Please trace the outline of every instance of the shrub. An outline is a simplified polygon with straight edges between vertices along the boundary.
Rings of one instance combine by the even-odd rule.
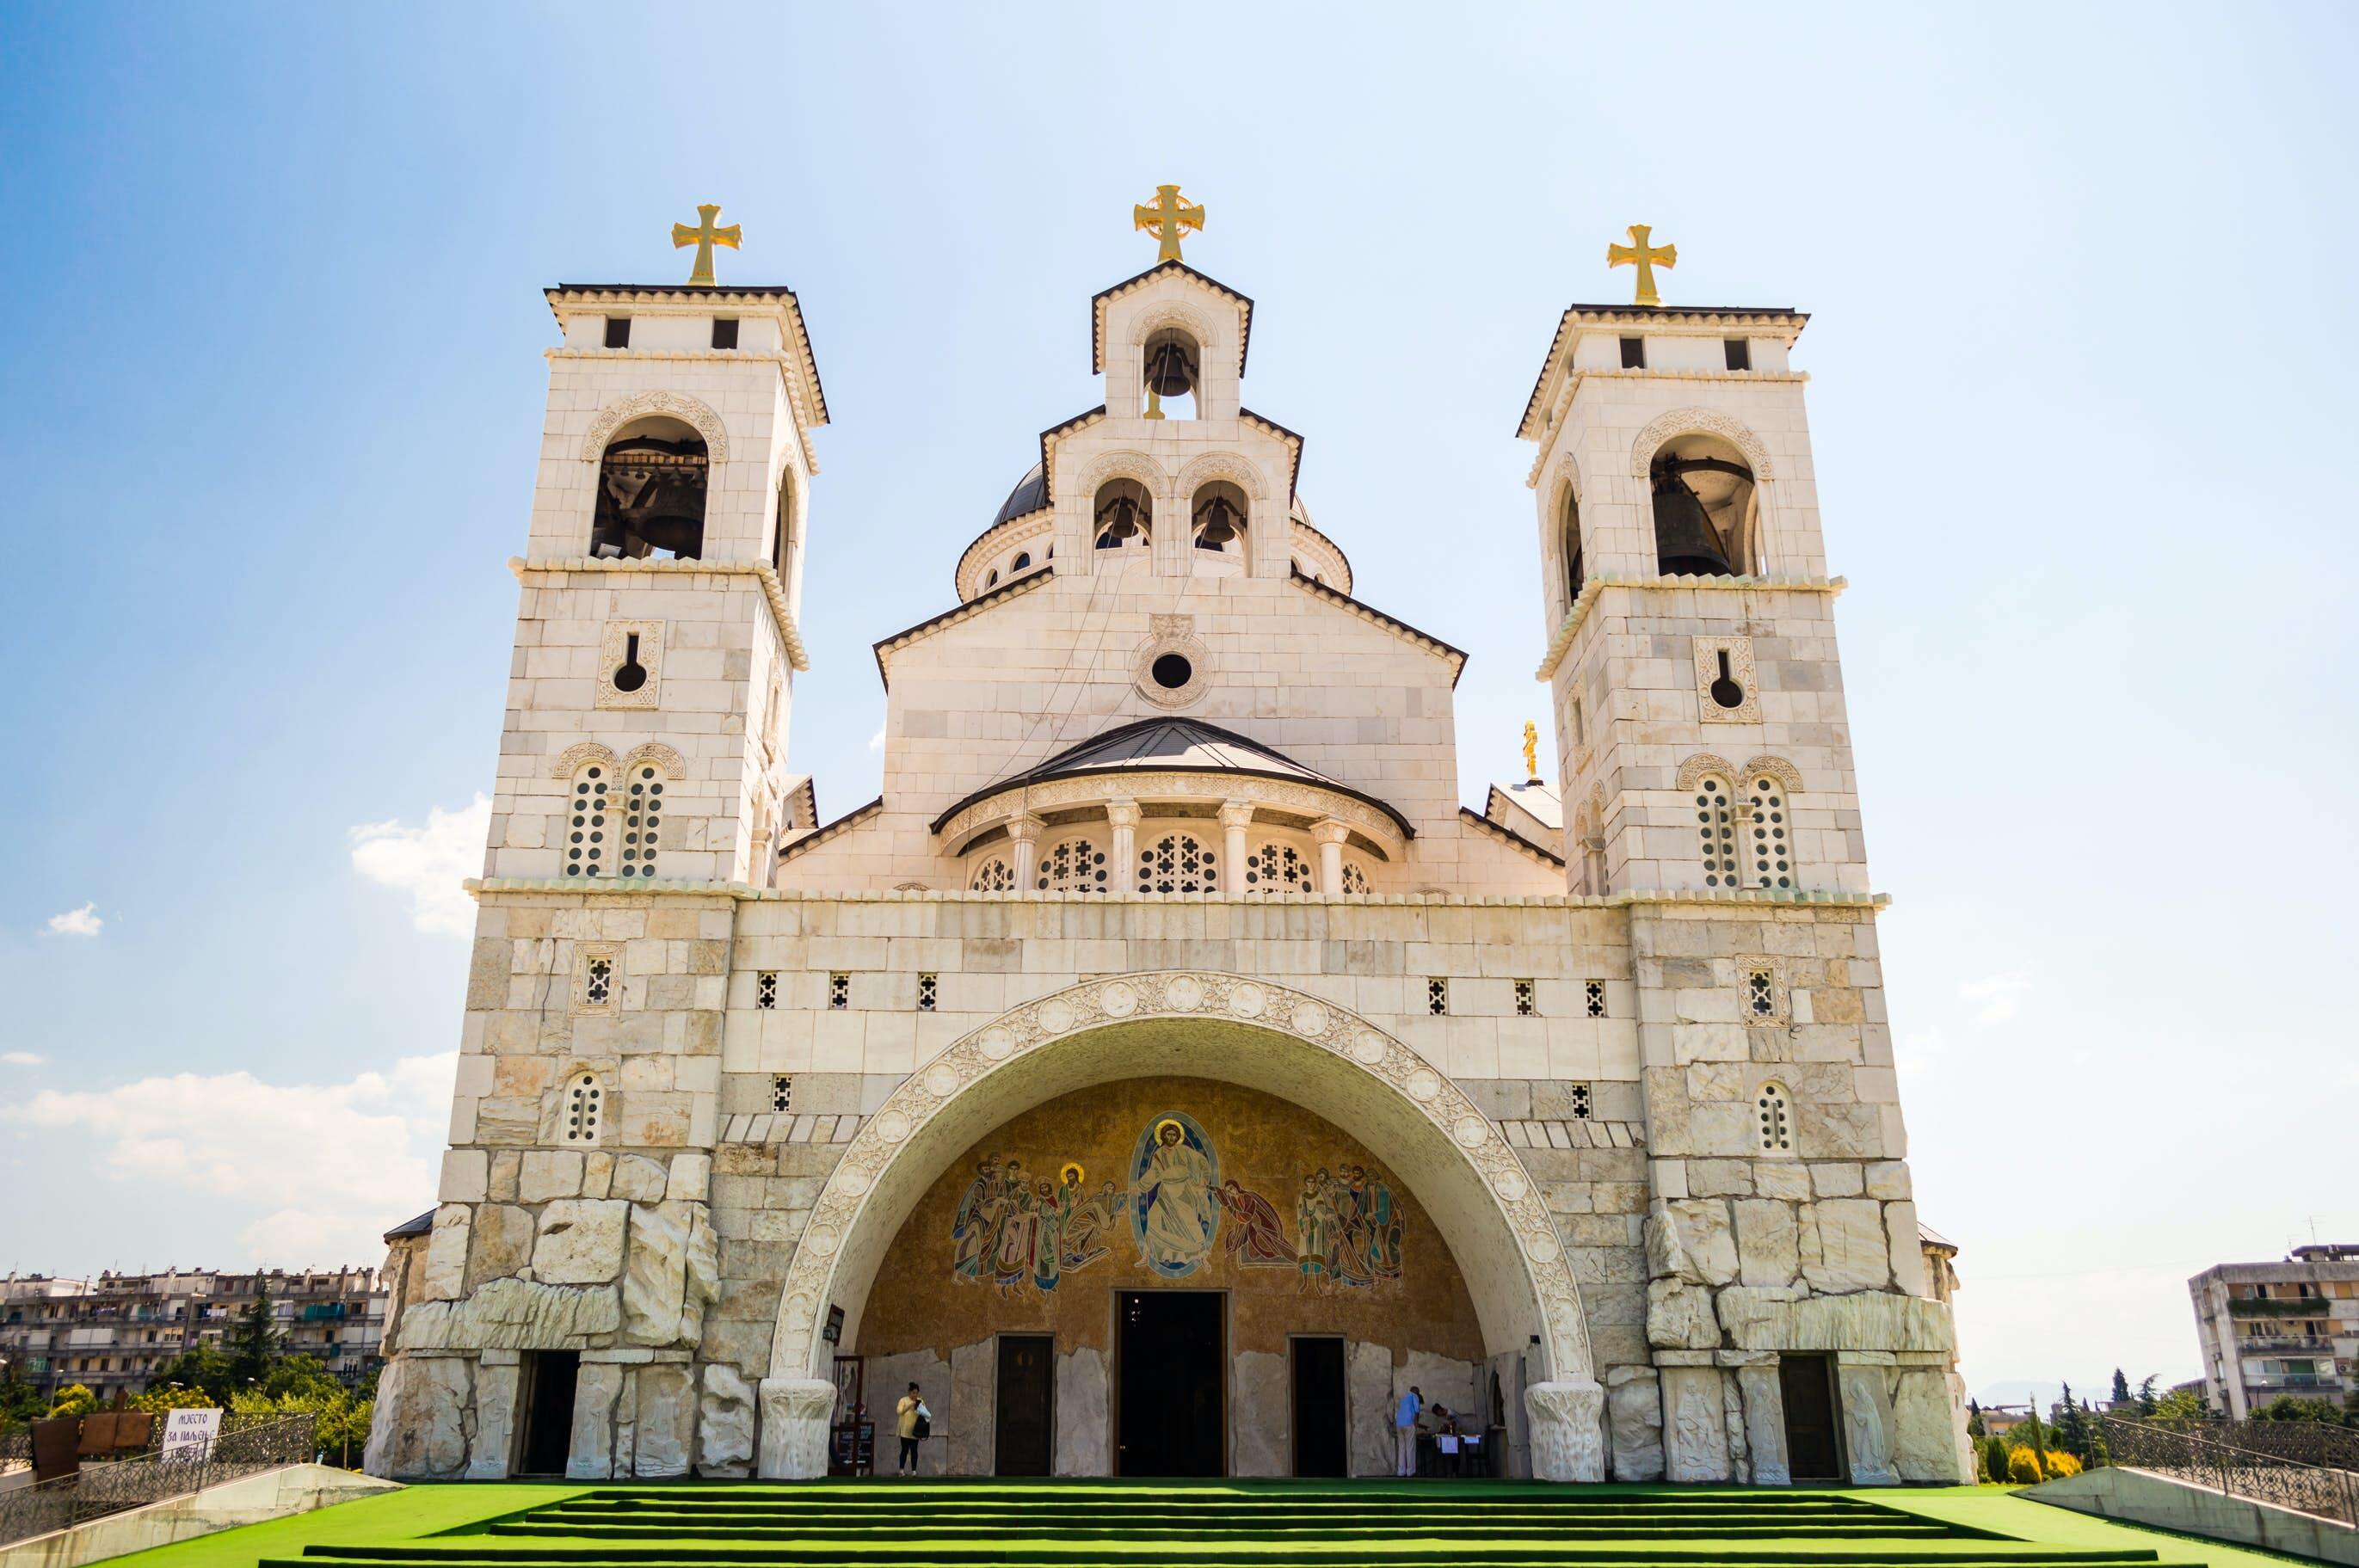
[[[2038,1459],[2030,1448],[2018,1447],[2011,1451],[2008,1458],[2007,1479],[2012,1484],[2027,1486],[2038,1484],[2042,1479]]]
[[[51,1417],[83,1415],[96,1409],[98,1405],[97,1398],[88,1387],[77,1383],[60,1390],[49,1412]]]
[[[2081,1462],[2072,1454],[2060,1451],[2049,1451],[2043,1455],[2043,1466],[2049,1479],[2062,1478],[2080,1474],[2082,1468]]]
[[[1994,1434],[1985,1438],[1980,1445],[1982,1463],[1985,1476],[1991,1482],[2003,1484],[2008,1479],[2008,1449],[2004,1438]]]

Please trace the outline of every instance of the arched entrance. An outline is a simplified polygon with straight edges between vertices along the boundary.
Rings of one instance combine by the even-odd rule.
[[[1171,1073],[1227,1081],[1281,1097],[1347,1130],[1397,1171],[1447,1240],[1467,1284],[1488,1354],[1524,1351],[1537,1376],[1526,1391],[1534,1475],[1560,1481],[1603,1478],[1602,1393],[1595,1383],[1579,1293],[1550,1217],[1510,1146],[1451,1081],[1396,1038],[1332,1002],[1266,982],[1218,973],[1160,972],[1089,981],[1023,1005],[956,1043],[906,1080],[862,1129],[821,1191],[784,1282],[763,1396],[761,1474],[778,1477],[820,1476],[833,1386],[826,1380],[821,1325],[831,1306],[842,1312],[845,1339],[854,1336],[879,1260],[920,1196],[951,1159],[1007,1119],[1065,1092],[1142,1074]]]

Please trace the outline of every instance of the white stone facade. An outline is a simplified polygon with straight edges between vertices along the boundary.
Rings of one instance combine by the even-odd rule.
[[[974,1139],[1057,1094],[1180,1070],[1276,1094],[1341,1128],[1398,1173],[1445,1237],[1471,1298],[1516,1471],[1558,1479],[1786,1480],[1780,1357],[1828,1356],[1846,1474],[1862,1483],[1970,1476],[1947,1305],[1927,1299],[1859,825],[1799,378],[1785,369],[1794,314],[1569,311],[1534,398],[1550,679],[1558,696],[1561,838],[1529,809],[1462,810],[1452,703],[1462,653],[1351,597],[1351,565],[1294,494],[1302,438],[1242,402],[1253,302],[1182,265],[1166,263],[1097,297],[1091,321],[1106,403],[1043,433],[1037,468],[954,567],[955,609],[875,645],[888,703],[882,797],[821,827],[786,756],[811,428],[826,416],[797,303],[782,290],[556,289],[560,324],[507,718],[440,1206],[397,1326],[369,1465],[380,1475],[495,1476],[521,1467],[535,1357],[577,1355],[567,1474],[812,1476],[825,1465],[832,1354],[857,1350],[869,1281],[918,1197]],[[605,446],[638,431],[701,449],[707,497],[698,559],[590,555]],[[1664,449],[1718,460],[1737,576],[1660,578],[1647,512],[1649,463]],[[1106,1372],[1078,1356],[1060,1362],[1058,1465],[1106,1470]],[[1719,787],[1732,836],[1758,815],[1765,871],[1706,881],[1692,795]],[[937,1463],[990,1470],[987,1411],[957,1356]],[[1455,1377],[1416,1353],[1354,1344],[1352,1398],[1374,1410],[1412,1369]],[[585,808],[591,779],[665,784],[656,871],[636,875],[648,796]],[[1148,418],[1144,386],[1179,347],[1194,416]],[[1263,1422],[1227,1445],[1237,1474],[1285,1465]],[[1266,1369],[1238,1360],[1230,1409],[1270,1411]],[[1571,592],[1560,498],[1577,492],[1585,583]],[[593,875],[574,833],[617,834]],[[1655,370],[1607,369],[1636,332]]]

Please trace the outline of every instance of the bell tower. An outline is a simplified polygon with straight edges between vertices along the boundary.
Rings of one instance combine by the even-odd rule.
[[[1843,582],[1827,575],[1800,374],[1788,358],[1809,318],[1792,308],[1664,306],[1657,302],[1654,269],[1676,263],[1639,225],[1609,260],[1638,266],[1638,304],[1574,304],[1563,311],[1518,430],[1539,449],[1527,480],[1537,499],[1548,645],[1538,675],[1552,687],[1571,882],[1574,892],[1743,890],[1866,892],[1866,873],[1831,607]]]
[[[711,246],[736,244],[737,228],[715,229],[711,207],[698,227],[678,226],[675,243],[698,245],[697,276],[685,285],[564,284],[545,292],[562,340],[547,352],[550,384],[526,555],[510,561],[522,590],[484,874],[497,879],[768,882],[778,839],[807,807],[785,762],[793,674],[808,665],[797,626],[812,460],[809,432],[828,421],[817,368],[796,297],[788,287],[714,283]]]

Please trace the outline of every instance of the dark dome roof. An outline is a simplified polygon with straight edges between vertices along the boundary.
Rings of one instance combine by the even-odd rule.
[[[1026,473],[1010,492],[992,522],[991,527],[1046,508],[1049,503],[1047,483],[1042,467],[1036,462]]]

